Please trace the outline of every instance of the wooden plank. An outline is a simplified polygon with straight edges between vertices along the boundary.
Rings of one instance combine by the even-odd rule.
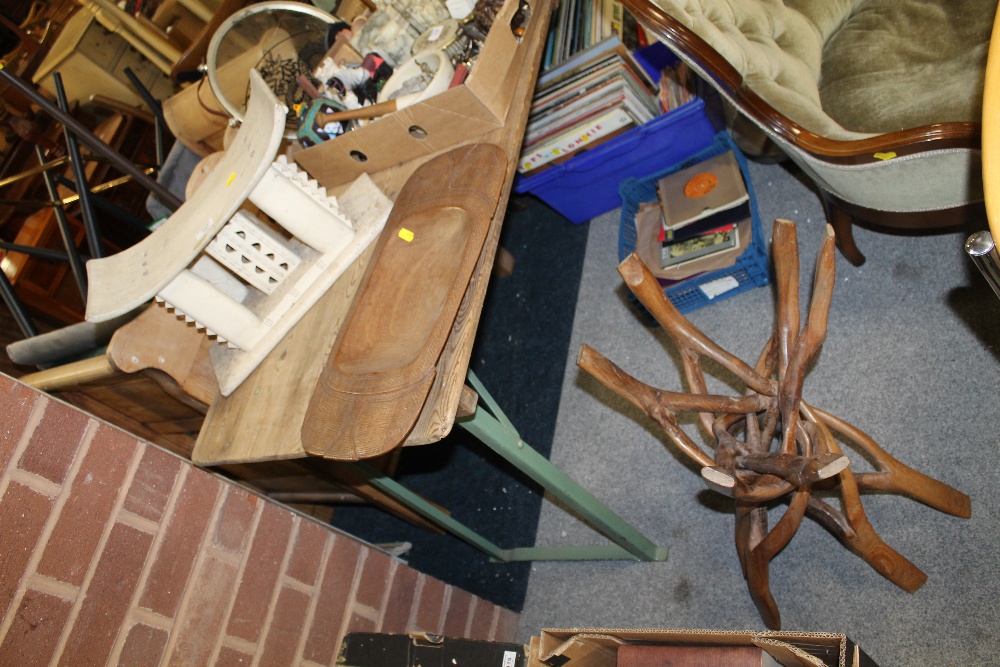
[[[446,436],[453,427],[485,298],[486,292],[497,251],[501,229],[515,172],[515,168],[510,168],[500,201],[478,265],[439,363],[436,377],[423,412],[404,445],[422,445],[437,441]],[[532,51],[525,56],[527,65],[518,83],[503,131],[491,138],[507,153],[510,165],[516,165],[520,154],[524,128],[526,124],[551,11],[551,1],[535,3],[532,18],[525,37],[532,44]]]
[[[474,414],[478,404],[479,396],[474,390],[467,386],[463,386],[457,411],[457,417],[463,417],[470,416]]]
[[[134,373],[149,369],[157,369],[171,376],[185,392],[204,406],[211,405],[220,392],[207,351],[208,347],[215,344],[192,325],[177,317],[161,305],[153,305],[135,319],[117,331],[108,346],[107,357],[115,368],[125,373]]]
[[[192,455],[192,460],[199,465],[288,459],[306,456],[299,433],[311,395],[375,247],[370,247],[282,340],[249,377],[229,397],[221,397],[212,404]]]

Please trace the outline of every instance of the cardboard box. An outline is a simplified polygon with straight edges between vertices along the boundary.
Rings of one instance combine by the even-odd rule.
[[[475,640],[446,638],[423,633],[403,634],[350,633],[343,640],[337,662],[338,667],[442,667],[453,665],[468,667],[622,667],[619,654],[623,646],[629,649],[621,652],[624,665],[714,666],[809,667],[878,667],[875,662],[847,637],[838,633],[783,631],[738,631],[671,629],[546,629],[531,639],[528,647],[515,644]],[[682,650],[657,657],[626,655],[639,647],[665,649],[671,647]],[[725,648],[740,649],[736,651],[721,651]]]
[[[834,633],[779,631],[731,631],[675,629],[546,629],[537,637],[532,638],[528,656],[528,667],[617,667],[619,648],[626,645],[648,645],[714,647],[759,647],[766,654],[761,665],[779,664],[783,667],[877,667],[876,663],[845,635]]]
[[[495,20],[466,82],[428,99],[395,112],[319,145],[298,151],[294,155],[295,161],[323,186],[331,188],[353,181],[361,173],[373,173],[422,157],[429,158],[451,148],[474,141],[478,137],[503,127],[519,77],[524,76],[523,68],[530,45],[536,40],[544,39],[542,12],[548,11],[548,0],[507,0]],[[529,12],[524,37],[517,37],[511,27],[512,19]]]

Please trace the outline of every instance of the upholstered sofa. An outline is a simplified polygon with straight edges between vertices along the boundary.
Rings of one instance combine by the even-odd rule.
[[[849,240],[851,219],[892,227],[925,228],[966,222],[981,214],[980,120],[985,66],[997,0],[625,0],[625,5],[651,33],[672,48],[813,179],[823,195],[840,241]]]

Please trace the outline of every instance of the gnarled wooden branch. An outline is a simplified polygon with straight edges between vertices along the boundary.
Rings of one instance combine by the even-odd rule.
[[[669,301],[651,273],[633,253],[620,264],[619,272],[631,290],[664,329],[680,351],[688,393],[664,391],[640,382],[590,347],[583,346],[577,363],[607,387],[655,419],[683,453],[700,466],[707,486],[736,500],[735,540],[738,557],[752,598],[768,628],[780,629],[780,613],[768,586],[770,561],[789,543],[806,515],[830,531],[846,547],[903,590],[914,592],[926,581],[926,574],[880,539],[864,512],[860,494],[869,490],[904,494],[943,512],[968,519],[972,507],[966,495],[899,462],[861,430],[803,401],[802,394],[806,373],[824,343],[835,280],[834,235],[829,225],[818,258],[812,297],[805,324],[800,331],[798,242],[794,222],[776,219],[772,238],[778,293],[774,330],[753,368],[718,345],[684,318]],[[743,395],[736,397],[709,394],[701,359],[709,358],[734,374],[747,386]],[[681,428],[674,417],[681,412],[696,412],[707,433],[715,439],[714,459]],[[855,444],[876,462],[877,471],[855,474],[833,433]],[[840,510],[812,494],[813,485],[832,486],[838,491]],[[766,504],[777,499],[787,500],[788,508],[770,530]]]

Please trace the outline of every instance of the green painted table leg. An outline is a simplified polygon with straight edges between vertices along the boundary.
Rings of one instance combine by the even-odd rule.
[[[478,404],[474,415],[456,422],[461,426],[564,503],[615,544],[600,546],[535,547],[502,549],[425,499],[363,462],[351,464],[374,486],[428,520],[499,561],[574,560],[665,560],[668,549],[655,545],[549,461],[521,440],[517,432],[475,375],[469,371],[469,382],[491,409],[492,415]]]
[[[470,370],[468,376],[470,384],[479,394],[480,403],[486,402],[493,414],[486,412],[480,404],[472,416],[458,421],[458,425],[468,431],[574,511],[590,525],[637,560],[662,560],[666,558],[667,550],[654,544],[609,508],[521,439],[515,429],[474,373]]]

